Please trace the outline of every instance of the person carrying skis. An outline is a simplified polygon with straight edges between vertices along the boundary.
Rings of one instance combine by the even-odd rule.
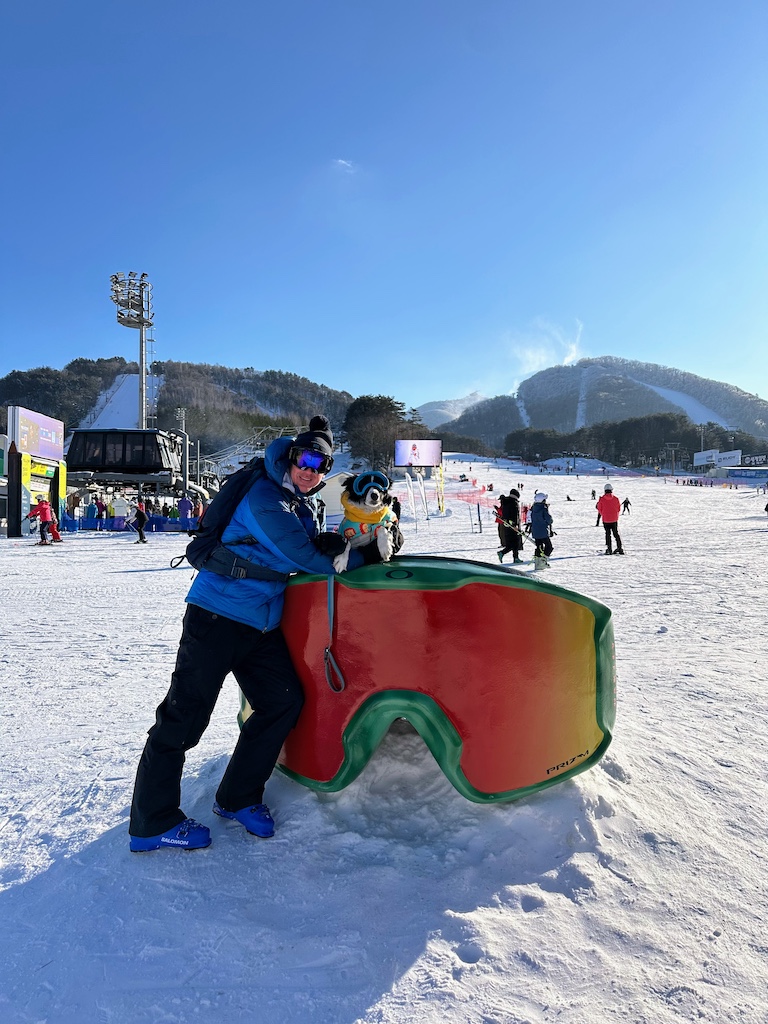
[[[553,548],[551,537],[554,533],[553,528],[553,520],[546,503],[548,495],[543,492],[536,492],[530,512],[530,518],[531,534],[535,542],[534,561],[536,569],[549,567],[548,557],[552,552]]]
[[[333,558],[342,551],[343,538],[318,531],[314,496],[323,488],[323,477],[333,465],[333,434],[325,416],[314,416],[306,433],[274,440],[266,449],[264,472],[257,475],[235,509],[221,536],[222,546],[250,565],[241,577],[201,567],[188,594],[181,641],[168,694],[158,708],[137,771],[129,825],[131,852],[144,852],[161,849],[200,849],[211,845],[210,829],[185,815],[179,806],[181,780],[186,752],[196,746],[206,728],[226,676],[231,672],[254,712],[245,723],[215,796],[213,813],[242,825],[250,834],[266,839],[274,835],[274,821],[263,799],[266,786],[286,737],[295,724],[305,697],[280,627],[286,586],[291,573],[304,572],[327,576],[335,573]],[[349,552],[349,569],[382,559],[376,543]]]
[[[508,495],[501,495],[499,502],[499,535],[502,547],[497,553],[499,562],[503,561],[504,554],[513,552],[513,562],[518,564],[522,561],[518,556],[523,543],[520,525],[520,507],[519,503],[520,493],[516,488],[512,488]]]
[[[619,500],[613,493],[613,486],[607,482],[604,487],[604,493],[597,502],[596,506],[598,513],[602,518],[606,539],[606,554],[610,555],[614,553],[612,549],[612,540],[616,540],[616,554],[620,555],[624,554],[623,548],[617,525],[621,507]]]

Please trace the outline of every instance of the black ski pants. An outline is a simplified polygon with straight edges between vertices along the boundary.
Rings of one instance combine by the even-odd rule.
[[[616,522],[607,523],[603,521],[604,531],[605,529],[606,548],[609,553],[612,552],[612,540],[615,539],[616,543],[616,548],[618,551],[622,551],[622,543],[618,531],[618,527]]]
[[[521,536],[519,530],[500,524],[499,534],[502,546],[502,554],[512,553],[516,558],[522,546]]]
[[[187,816],[180,808],[182,774],[186,751],[196,746],[207,726],[225,678],[231,671],[254,711],[240,730],[239,739],[217,791],[216,800],[225,810],[236,811],[262,802],[264,786],[272,772],[285,739],[297,720],[305,697],[280,629],[263,632],[189,603],[186,610],[181,641],[169,692],[159,707],[138,766],[131,812],[130,834],[139,837],[157,836],[183,821]]]
[[[534,557],[541,557],[542,555],[547,557],[553,552],[553,546],[549,536],[542,538],[534,538],[535,546]]]

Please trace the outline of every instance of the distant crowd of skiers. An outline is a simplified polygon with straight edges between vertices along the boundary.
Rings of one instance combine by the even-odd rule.
[[[122,495],[118,495],[106,502],[98,495],[92,495],[88,504],[83,507],[84,519],[91,522],[96,530],[111,529],[117,519],[123,521],[117,529],[122,529],[125,522],[129,521],[139,535],[136,543],[146,543],[145,528],[152,514],[174,520],[193,520],[197,523],[204,514],[204,505],[199,497],[194,502],[185,496],[170,505],[165,501],[161,504],[159,500],[139,497],[135,502],[130,502]],[[57,515],[52,504],[44,494],[37,494],[35,498],[35,503],[23,519],[39,523],[39,535],[38,544],[44,546],[62,542]],[[71,494],[67,500],[67,512],[73,518],[82,505],[79,494]]]

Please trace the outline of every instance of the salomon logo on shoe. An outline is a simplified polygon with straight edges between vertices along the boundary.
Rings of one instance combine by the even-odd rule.
[[[148,852],[168,847],[189,850],[203,849],[211,844],[210,830],[205,826],[192,819],[186,819],[182,823],[158,835],[150,837],[144,837],[130,836],[130,852]]]

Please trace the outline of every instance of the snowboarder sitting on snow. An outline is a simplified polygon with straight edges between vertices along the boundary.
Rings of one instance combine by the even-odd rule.
[[[606,539],[606,554],[613,555],[612,544],[614,538],[616,542],[616,554],[624,555],[623,548],[617,525],[621,507],[619,500],[613,493],[613,486],[609,483],[605,483],[604,493],[597,502],[596,506],[598,513],[602,518]]]
[[[536,492],[530,512],[530,518],[531,534],[536,544],[534,555],[536,567],[549,567],[548,556],[552,553],[553,547],[550,537],[555,533],[552,528],[553,520],[546,503],[548,495],[542,492]]]

